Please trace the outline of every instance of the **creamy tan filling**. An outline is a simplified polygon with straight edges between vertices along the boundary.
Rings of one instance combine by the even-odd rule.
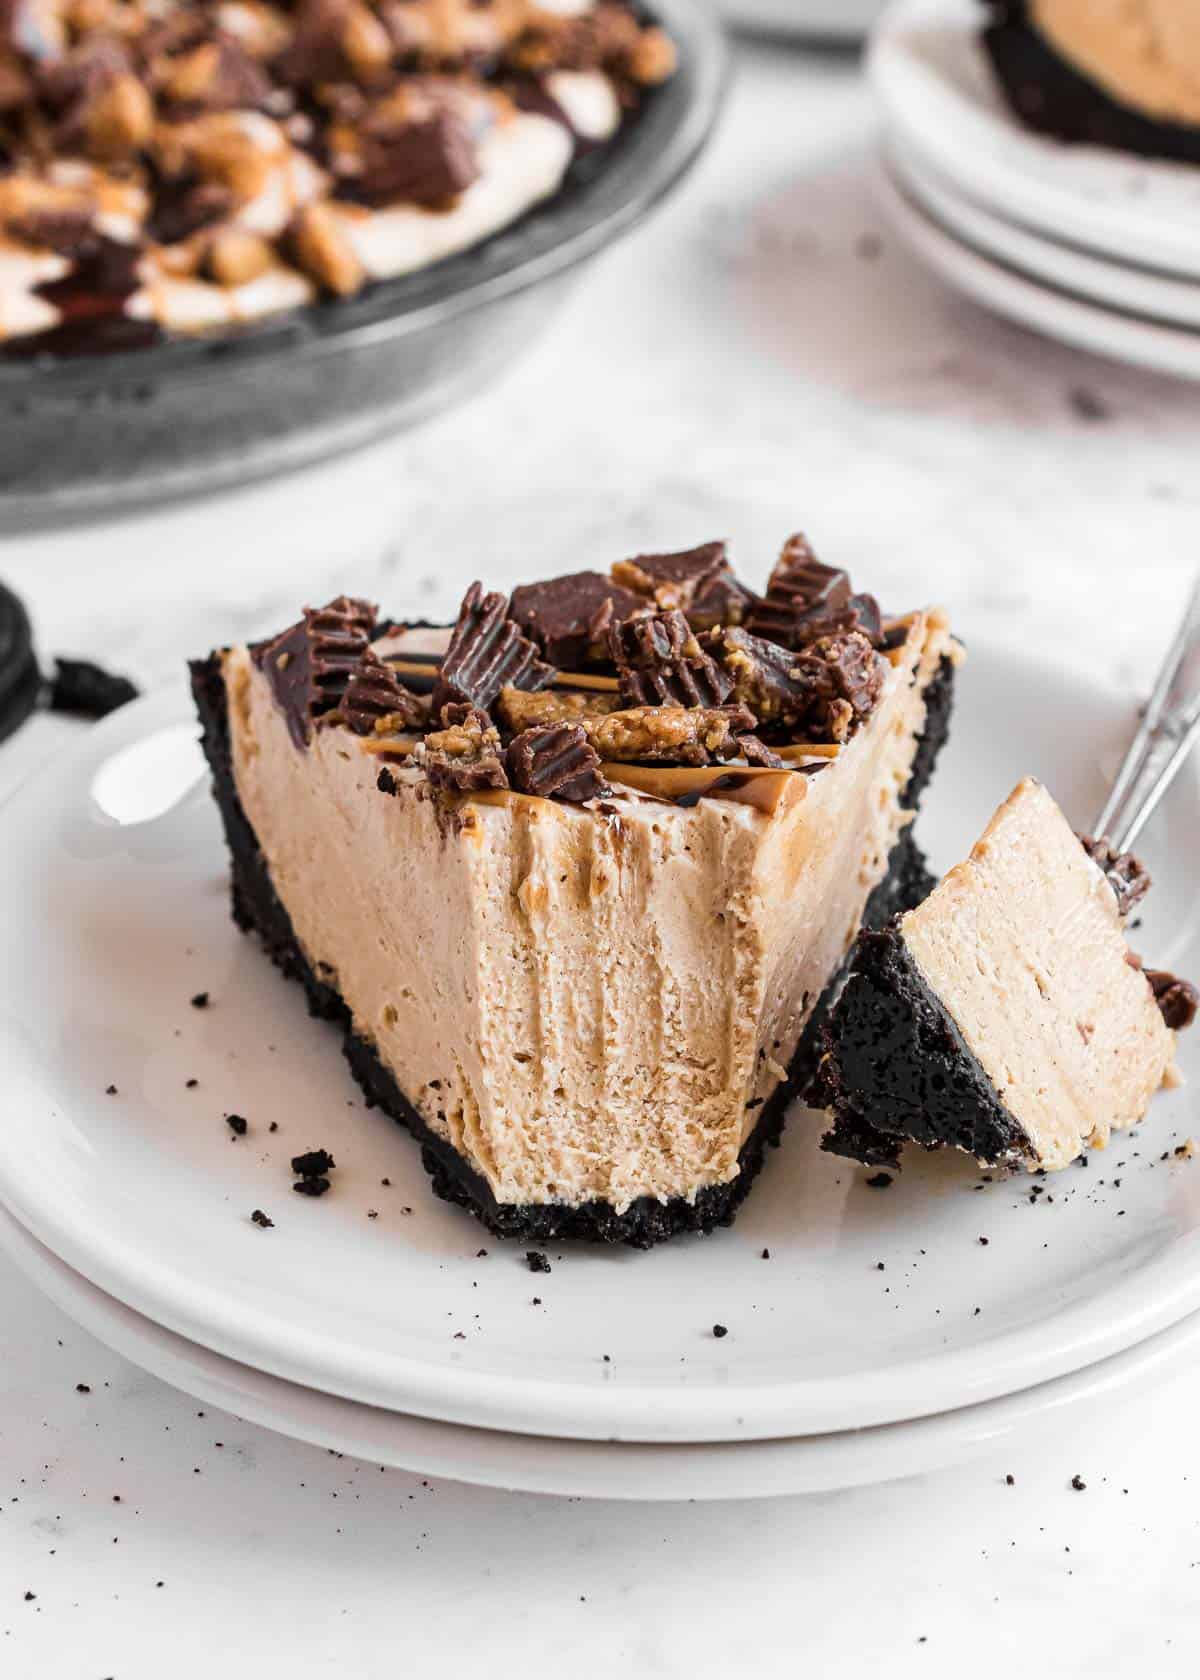
[[[902,919],[905,948],[954,1021],[1003,1101],[1031,1139],[1040,1166],[1063,1168],[1086,1147],[1104,1147],[1112,1131],[1138,1122],[1174,1060],[1174,1034],[1167,1029],[1144,976],[1127,961],[1128,948],[1113,891],[1041,783],[1024,780],[1000,809],[967,861],[954,868],[926,902]]]
[[[1064,59],[1102,86],[1112,97],[1153,117],[1186,124],[1200,124],[1200,15],[1193,0],[1031,0],[1031,17],[1036,28]]]
[[[607,1201],[622,1210],[638,1196],[684,1197],[737,1176],[739,1149],[784,1073],[811,1010],[848,948],[906,816],[899,808],[925,712],[922,684],[953,645],[940,615],[918,615],[871,722],[814,778],[795,775],[771,813],[715,797],[684,809],[627,791],[593,809],[501,793],[439,806],[420,772],[398,769],[395,797],[376,790],[379,762],[344,728],[319,728],[308,751],[296,750],[265,680],[242,649],[225,657],[237,789],[310,963],[331,973],[356,1022],[432,1130],[449,1141],[507,1203]]]

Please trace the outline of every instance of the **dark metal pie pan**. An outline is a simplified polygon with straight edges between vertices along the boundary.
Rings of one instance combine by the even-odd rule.
[[[712,129],[720,101],[726,60],[719,25],[693,0],[659,0],[653,9],[679,46],[679,68],[610,144],[576,160],[560,192],[478,246],[410,276],[377,285],[355,300],[315,304],[234,332],[100,355],[0,360],[0,524],[9,527],[87,517],[232,485],[319,461],[424,418],[478,391],[531,345],[587,262],[651,211],[693,163]]]

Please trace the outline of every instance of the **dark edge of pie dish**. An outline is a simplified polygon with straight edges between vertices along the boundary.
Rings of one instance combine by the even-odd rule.
[[[23,725],[37,707],[43,688],[43,682],[34,647],[31,623],[23,602],[10,590],[0,583],[0,741],[7,739]]]
[[[577,1206],[499,1204],[487,1183],[452,1147],[428,1128],[369,1043],[353,1031],[349,1010],[337,992],[314,972],[302,951],[286,909],[276,893],[254,831],[241,804],[234,780],[226,689],[219,654],[191,663],[192,689],[202,727],[202,741],[232,858],[232,917],[243,931],[256,930],[272,962],[305,987],[310,1013],[343,1028],[343,1053],[370,1106],[378,1106],[407,1129],[418,1143],[436,1195],[470,1210],[496,1236],[531,1241],[577,1239],[626,1244],[643,1250],[683,1232],[702,1233],[731,1224],[764,1162],[767,1146],[779,1144],[789,1104],[808,1088],[816,1070],[821,1028],[842,977],[832,980],[804,1031],[784,1081],[771,1096],[740,1153],[738,1176],[728,1183],[701,1189],[694,1200],[640,1198],[621,1213],[599,1200]],[[868,900],[863,922],[877,927],[921,900],[934,884],[909,825],[904,829],[890,856],[888,872]],[[953,668],[948,658],[927,689],[927,718],[922,740],[944,741],[953,693]],[[909,791],[914,809],[934,768],[935,751],[922,755],[919,747]]]
[[[1034,131],[1065,141],[1111,148],[1146,157],[1189,163],[1200,163],[1200,127],[1151,118],[1111,96],[1101,86],[1062,57],[1031,24],[1024,0],[1012,0],[1001,8],[1003,17],[983,30],[983,42],[1005,96],[1018,118]]]
[[[929,1149],[955,1147],[992,1166],[1035,1157],[1031,1141],[1015,1116],[1010,1112],[948,1011],[927,983],[905,945],[898,915],[879,931],[865,931],[856,942],[846,983],[821,1033],[821,1059],[816,1096],[833,1113],[833,1125],[821,1142],[822,1150],[870,1165],[897,1168],[903,1144],[914,1141]]]

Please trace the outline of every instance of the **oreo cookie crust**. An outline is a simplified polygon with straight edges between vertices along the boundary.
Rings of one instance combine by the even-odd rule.
[[[1032,1154],[1030,1139],[1008,1109],[952,1019],[908,955],[897,923],[860,935],[847,981],[822,1035],[821,1087],[813,1098],[833,1113],[833,1124],[821,1143],[822,1149],[873,1166],[898,1168],[903,1145],[911,1140],[928,1148],[955,1147],[992,1166],[1011,1163]]]
[[[265,857],[243,807],[234,780],[227,695],[220,655],[192,664],[192,685],[203,729],[203,741],[232,859],[232,912],[240,928],[257,932],[274,963],[304,986],[311,1013],[343,1028],[346,1058],[367,1099],[406,1127],[418,1143],[436,1195],[469,1209],[495,1234],[527,1241],[573,1238],[625,1243],[642,1249],[683,1232],[705,1232],[731,1223],[763,1163],[768,1145],[779,1142],[788,1104],[808,1087],[815,1067],[820,1024],[839,982],[832,981],[807,1024],[783,1081],[772,1094],[739,1155],[737,1176],[721,1185],[702,1188],[693,1199],[640,1197],[621,1212],[599,1200],[576,1205],[498,1203],[489,1185],[452,1146],[431,1131],[370,1044],[352,1029],[349,1009],[335,988],[313,971],[301,948],[288,913],[277,895]],[[908,825],[893,848],[886,876],[870,897],[864,920],[875,926],[916,903],[927,890],[931,879]],[[952,666],[945,661],[942,681],[929,684],[924,736],[932,745],[920,756],[919,783],[913,790],[914,805],[929,777],[945,730],[952,697]]]
[[[1186,163],[1200,163],[1200,127],[1150,117],[1115,97],[1062,56],[1032,24],[1026,0],[1009,0],[991,9],[1001,15],[983,31],[983,43],[1003,93],[1016,116],[1031,130],[1066,142],[1106,147],[1142,156]]]

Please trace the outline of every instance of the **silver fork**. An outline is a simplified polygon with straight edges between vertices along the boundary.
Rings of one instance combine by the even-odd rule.
[[[1129,850],[1158,806],[1200,734],[1200,578],[1198,574],[1185,614],[1156,680],[1154,689],[1107,799],[1092,828],[1092,838],[1107,840],[1117,852]]]

